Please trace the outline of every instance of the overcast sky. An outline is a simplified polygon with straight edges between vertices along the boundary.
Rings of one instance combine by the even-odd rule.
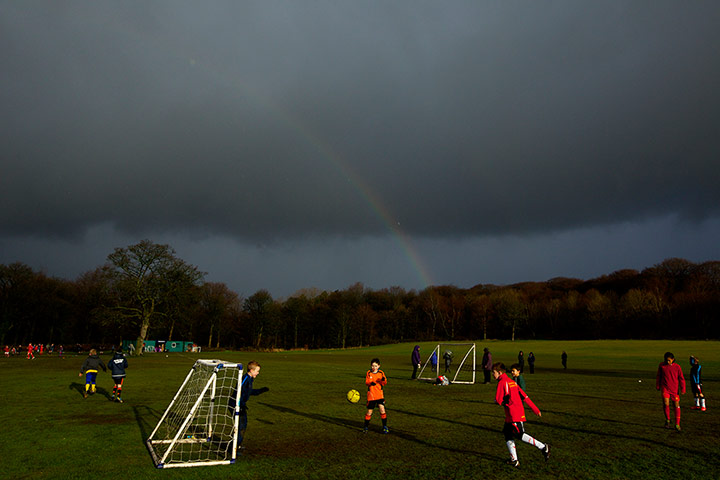
[[[409,289],[450,284],[465,288],[481,283],[504,284],[563,276],[587,279],[625,268],[643,269],[675,256],[698,262],[720,259],[720,3],[716,1],[383,1],[22,1],[0,1],[0,263],[23,262],[50,275],[70,279],[102,265],[113,250],[146,239],[171,245],[182,259],[207,272],[206,280],[223,282],[245,297],[265,288],[278,299],[310,286],[333,291],[360,281],[373,290],[397,285]]]

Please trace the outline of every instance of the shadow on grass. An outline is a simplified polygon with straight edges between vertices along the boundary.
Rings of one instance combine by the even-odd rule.
[[[315,413],[302,412],[291,408],[259,402],[259,404],[281,412],[296,415],[331,424],[346,428],[357,432],[361,432],[365,422],[358,420],[350,420],[337,418]],[[391,429],[391,435],[405,440],[429,447],[450,452],[474,455],[478,455],[478,452],[469,450],[452,448],[447,447],[441,444],[434,444],[421,439],[409,432],[397,429]],[[410,412],[393,409],[391,412],[428,418],[490,431],[494,433],[499,431],[491,429],[483,427],[445,419],[440,419]],[[502,457],[489,457],[496,458],[499,462]]]
[[[161,412],[143,405],[132,406],[133,413],[141,435],[141,439],[143,443],[145,442],[161,417]],[[146,418],[153,418],[154,420],[152,424],[147,421]]]
[[[78,382],[73,382],[67,387],[71,390],[76,390],[80,396],[83,396],[85,392],[85,384],[77,383]],[[95,394],[103,396],[108,400],[110,400],[111,396],[109,392],[105,389],[101,387],[96,387],[96,391]],[[92,397],[93,393],[88,392]]]
[[[584,395],[551,391],[540,389],[535,389],[534,392],[541,393],[544,395],[565,396],[570,397],[574,397],[582,399],[598,400],[602,400],[610,402],[615,402],[628,403],[634,405],[640,404],[655,405],[659,405],[660,402],[638,400],[636,399],[627,399],[615,398],[596,396]],[[653,395],[656,391],[653,389]]]

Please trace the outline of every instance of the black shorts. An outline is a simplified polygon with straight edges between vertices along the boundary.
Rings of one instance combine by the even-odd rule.
[[[525,432],[523,422],[515,422],[513,423],[505,423],[503,428],[503,432],[505,436],[505,440],[507,441],[516,439],[520,440]]]
[[[693,394],[698,395],[702,393],[702,384],[699,384],[691,383],[691,390]]]
[[[381,405],[385,406],[385,400],[383,397],[383,399],[368,401],[367,403],[367,407],[369,410],[373,410],[376,406]]]

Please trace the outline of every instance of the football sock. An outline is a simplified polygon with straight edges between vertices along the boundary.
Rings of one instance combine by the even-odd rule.
[[[385,414],[381,414],[381,418],[383,427],[387,426],[387,415]]]
[[[706,399],[702,398],[700,400],[700,404],[701,408],[705,408],[706,407],[705,400]]]
[[[513,461],[517,460],[517,454],[515,442],[512,440],[508,440],[506,443],[510,456]]]
[[[675,410],[675,414],[676,424],[680,425],[681,411],[680,407],[676,407]]]
[[[695,405],[696,407],[700,406],[700,399],[699,397],[695,397]]]
[[[538,449],[542,449],[545,448],[545,444],[534,438],[525,433],[524,433],[521,439],[524,442],[537,447]]]
[[[86,393],[88,391],[90,386],[89,384],[85,384],[85,389]]]
[[[664,405],[664,412],[666,420],[670,421],[670,406],[668,405]]]
[[[367,428],[368,428],[370,422],[371,416],[372,415],[366,415],[364,421],[364,427]]]

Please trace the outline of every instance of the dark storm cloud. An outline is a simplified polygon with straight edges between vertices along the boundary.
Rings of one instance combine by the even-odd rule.
[[[124,231],[204,231],[257,242],[290,236],[379,234],[387,231],[386,221],[398,222],[406,232],[434,238],[551,231],[677,214],[680,218],[703,219],[719,214],[720,62],[720,8],[716,2],[367,2],[172,2],[0,2],[0,153],[2,160],[0,234],[76,236],[92,225],[111,224]],[[379,206],[390,215],[386,219],[376,212]]]

